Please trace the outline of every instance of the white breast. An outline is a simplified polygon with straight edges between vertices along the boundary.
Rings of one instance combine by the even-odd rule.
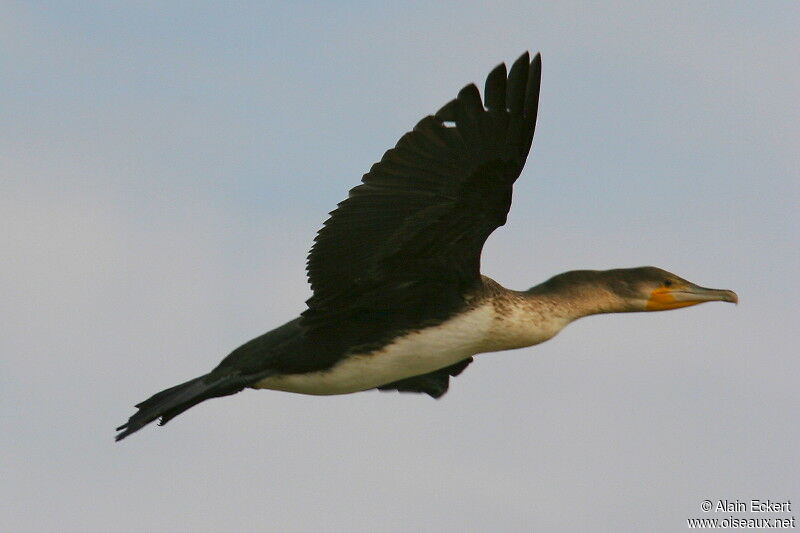
[[[454,364],[479,352],[492,326],[494,315],[492,305],[487,305],[459,315],[439,325],[405,334],[379,350],[367,353],[353,355],[341,361],[329,370],[305,374],[294,374],[268,377],[255,384],[254,388],[263,388],[318,395],[342,394],[365,390],[405,378],[430,372]]]
[[[478,353],[528,346],[545,340],[555,334],[560,327],[551,332],[549,326],[533,328],[529,318],[514,312],[509,315],[499,316],[491,302],[459,315],[441,324],[404,335],[379,350],[347,357],[328,370],[313,373],[272,376],[257,382],[254,387],[317,395],[345,394],[373,388],[388,383],[414,376],[431,372],[456,363]]]

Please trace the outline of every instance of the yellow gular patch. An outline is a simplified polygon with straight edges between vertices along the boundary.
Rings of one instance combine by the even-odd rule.
[[[679,301],[671,294],[674,289],[662,287],[654,290],[651,294],[646,306],[646,310],[651,311],[670,310],[695,305],[701,302],[697,301],[685,300]]]

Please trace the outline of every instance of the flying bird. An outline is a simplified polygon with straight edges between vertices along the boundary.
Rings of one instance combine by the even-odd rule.
[[[524,53],[508,71],[502,63],[488,74],[482,99],[477,86],[469,84],[435,114],[425,117],[376,163],[334,211],[318,233],[307,259],[307,273],[313,294],[300,316],[236,348],[209,373],[159,392],[136,406],[139,410],[117,429],[119,441],[159,418],[162,425],[203,400],[234,394],[246,388],[277,390],[316,395],[345,394],[374,389],[425,393],[437,399],[447,392],[450,378],[463,372],[476,354],[531,346],[549,340],[573,320],[593,314],[669,310],[711,301],[738,302],[733,291],[703,288],[656,267],[569,271],[524,291],[509,290],[480,272],[481,249],[489,235],[505,223],[512,199],[512,187],[523,168],[532,143],[537,117],[542,58]]]

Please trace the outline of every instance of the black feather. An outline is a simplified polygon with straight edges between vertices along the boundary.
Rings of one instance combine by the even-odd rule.
[[[484,242],[491,232],[505,222],[511,199],[511,187],[521,171],[529,150],[535,126],[535,106],[538,100],[540,62],[538,54],[531,63],[526,52],[513,65],[507,77],[504,64],[497,67],[487,76],[485,103],[474,83],[465,87],[433,116],[424,118],[376,163],[332,214],[318,234],[308,257],[307,270],[313,294],[303,315],[305,325],[312,328],[325,327],[328,316],[337,323],[350,312],[362,313],[395,308],[396,295],[390,288],[412,281],[454,292],[441,298],[443,302],[455,302],[469,288],[480,283],[480,255]],[[431,310],[431,293],[420,293],[419,297],[427,301],[405,301],[413,309],[408,313],[426,319],[423,309]],[[454,310],[434,305],[434,316],[446,315]]]
[[[484,95],[485,93],[486,108],[491,111],[504,112],[506,109],[506,80],[507,78],[506,65],[503,62],[491,71],[486,80]]]
[[[252,382],[267,376],[270,372],[263,372],[257,376],[245,376],[234,374],[226,374],[220,375],[213,372],[204,376],[199,377],[157,393],[150,398],[136,405],[138,411],[124,424],[116,428],[119,432],[114,439],[119,441],[159,418],[159,425],[163,425],[176,416],[201,402],[211,398],[230,395],[240,391]]]
[[[449,377],[459,375],[473,360],[472,356],[470,358],[450,366],[435,371],[430,373],[412,377],[390,383],[377,387],[377,390],[386,391],[396,390],[400,392],[409,392],[424,393],[434,398],[439,398],[445,394],[449,388]]]
[[[508,78],[506,104],[510,115],[520,115],[523,113],[525,93],[527,86],[527,82],[529,67],[529,54],[526,52],[515,61],[510,70]]]

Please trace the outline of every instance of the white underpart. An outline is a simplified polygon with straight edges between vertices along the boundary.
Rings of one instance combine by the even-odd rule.
[[[409,377],[431,372],[456,363],[478,353],[503,350],[533,345],[549,339],[570,321],[558,318],[546,318],[546,314],[532,313],[521,308],[514,308],[501,315],[490,302],[482,306],[457,316],[439,325],[406,334],[378,350],[362,354],[355,354],[342,360],[329,370],[303,374],[293,374],[268,377],[256,383],[254,387],[317,395],[345,394],[369,389]]]

